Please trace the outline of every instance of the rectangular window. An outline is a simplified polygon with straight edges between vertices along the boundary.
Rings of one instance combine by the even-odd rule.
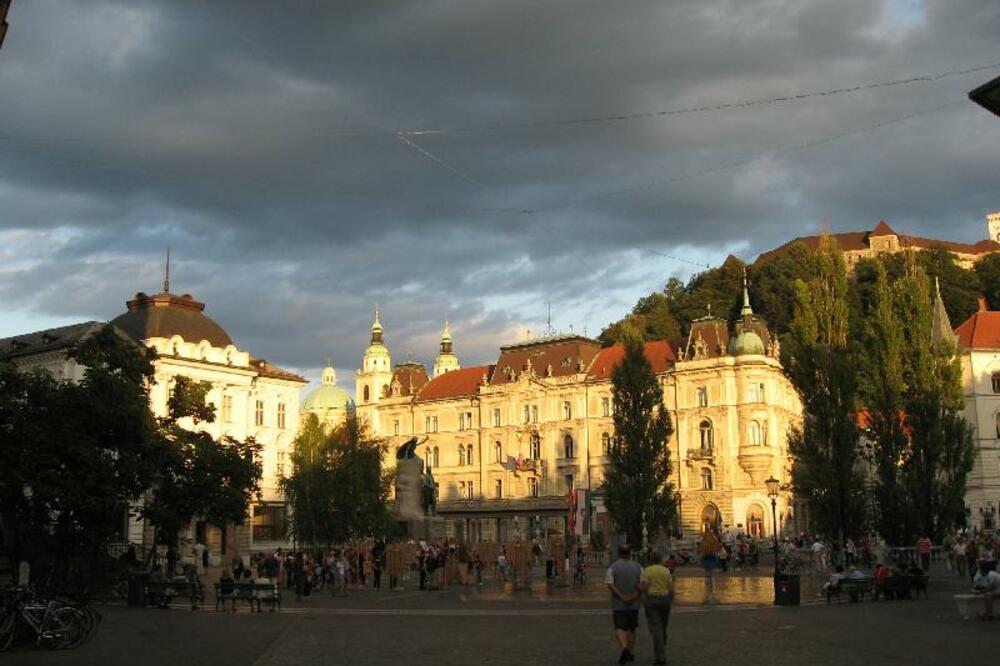
[[[531,405],[531,422],[537,423],[539,418],[538,415],[538,405]]]
[[[466,483],[466,489],[467,493],[466,498],[470,500],[474,499],[474,482],[471,480]]]
[[[527,424],[530,420],[530,410],[529,406],[525,405],[523,408],[523,421]]]
[[[458,424],[458,428],[460,431],[466,429],[465,417],[465,413],[460,413],[459,416]]]
[[[395,420],[393,421],[393,425],[394,435],[398,436],[400,433],[400,424],[399,420]]]
[[[225,395],[227,396],[223,396],[222,409],[222,420],[226,423],[231,423],[233,420],[233,400],[232,396]]]
[[[502,499],[503,495],[503,483],[501,479],[497,479],[495,483],[495,490],[494,495],[495,499]]]
[[[282,451],[278,451],[276,455],[276,474],[279,478],[283,478],[285,474],[285,470],[286,452]]]
[[[765,384],[759,382],[758,387],[758,402],[762,403],[766,402]]]
[[[473,416],[472,412],[467,412],[465,415],[466,429],[471,429],[474,427],[473,422]]]
[[[697,388],[697,407],[708,407],[708,391],[707,387],[702,386]]]
[[[563,420],[570,420],[572,417],[572,412],[571,403],[568,401],[563,401]]]
[[[432,427],[432,431],[436,433],[437,431],[438,433],[438,418],[437,416],[433,416],[431,420]]]
[[[606,417],[610,416],[610,398],[604,397],[602,400],[602,416]]]
[[[431,417],[426,415],[425,420],[425,432],[429,433],[432,432],[431,429]]]
[[[565,487],[566,486],[566,491],[573,490],[574,486],[574,477],[571,473],[564,476]]]
[[[264,401],[257,399],[255,409],[255,426],[264,426]]]
[[[533,477],[528,477],[528,495],[533,498],[538,498],[538,480]]]
[[[279,403],[277,407],[277,427],[280,429],[285,429],[286,425],[286,405],[283,403]]]
[[[493,417],[493,426],[498,428],[501,424],[501,413],[500,409],[494,409],[492,413]]]

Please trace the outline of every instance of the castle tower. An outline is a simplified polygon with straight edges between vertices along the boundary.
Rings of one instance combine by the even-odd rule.
[[[988,239],[995,241],[1000,242],[1000,211],[988,212],[986,216],[988,231]]]
[[[460,369],[460,364],[452,349],[452,339],[449,322],[445,321],[440,344],[440,352],[435,361],[433,372],[433,376],[436,377],[447,372]]]
[[[383,328],[380,320],[378,308],[376,307],[371,328],[370,343],[363,356],[361,369],[356,373],[356,407],[358,415],[369,424],[373,435],[379,435],[378,411],[377,406],[381,398],[387,393],[392,376],[392,369],[390,352],[383,342]]]

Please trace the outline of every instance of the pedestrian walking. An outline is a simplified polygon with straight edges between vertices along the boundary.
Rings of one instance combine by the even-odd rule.
[[[612,613],[616,640],[622,649],[618,663],[623,664],[634,660],[635,633],[638,623],[640,604],[640,585],[642,574],[642,567],[630,558],[631,550],[628,544],[621,544],[618,549],[618,558],[606,571],[605,582],[611,594]]]
[[[666,664],[667,631],[674,590],[673,576],[658,553],[654,550],[650,555],[649,560],[650,564],[643,570],[640,582],[640,588],[645,594],[645,614],[648,628],[652,638],[654,654],[654,664],[659,665]]]

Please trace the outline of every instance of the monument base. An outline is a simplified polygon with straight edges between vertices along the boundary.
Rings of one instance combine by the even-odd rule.
[[[433,541],[442,540],[446,537],[446,529],[444,519],[438,516],[428,516],[421,518],[415,518],[399,522],[404,529],[406,536],[415,540]]]

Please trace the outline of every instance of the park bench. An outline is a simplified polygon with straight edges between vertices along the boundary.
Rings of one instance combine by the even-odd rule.
[[[204,602],[204,590],[200,582],[192,581],[182,577],[178,577],[171,580],[147,581],[143,583],[145,600],[147,604],[167,609],[174,597],[186,598],[190,600],[192,611]]]
[[[873,591],[874,578],[869,576],[863,577],[847,577],[840,580],[837,585],[827,588],[827,603],[829,604],[832,598],[835,596],[840,603],[842,594],[846,594],[850,602],[854,602],[864,599],[865,594],[873,596],[872,589]]]
[[[225,584],[215,583],[214,587],[216,602],[216,610],[219,610],[220,603],[224,607],[226,601],[232,601],[232,607],[235,612],[237,601],[247,601],[252,611],[255,607],[257,612],[261,612],[262,602],[269,604],[269,609],[273,612],[281,607],[281,592],[277,583],[234,583]]]
[[[876,589],[876,599],[879,594],[883,594],[886,599],[912,599],[918,597],[921,591],[927,599],[929,576],[925,574],[896,574],[887,578],[885,584],[881,587]]]

